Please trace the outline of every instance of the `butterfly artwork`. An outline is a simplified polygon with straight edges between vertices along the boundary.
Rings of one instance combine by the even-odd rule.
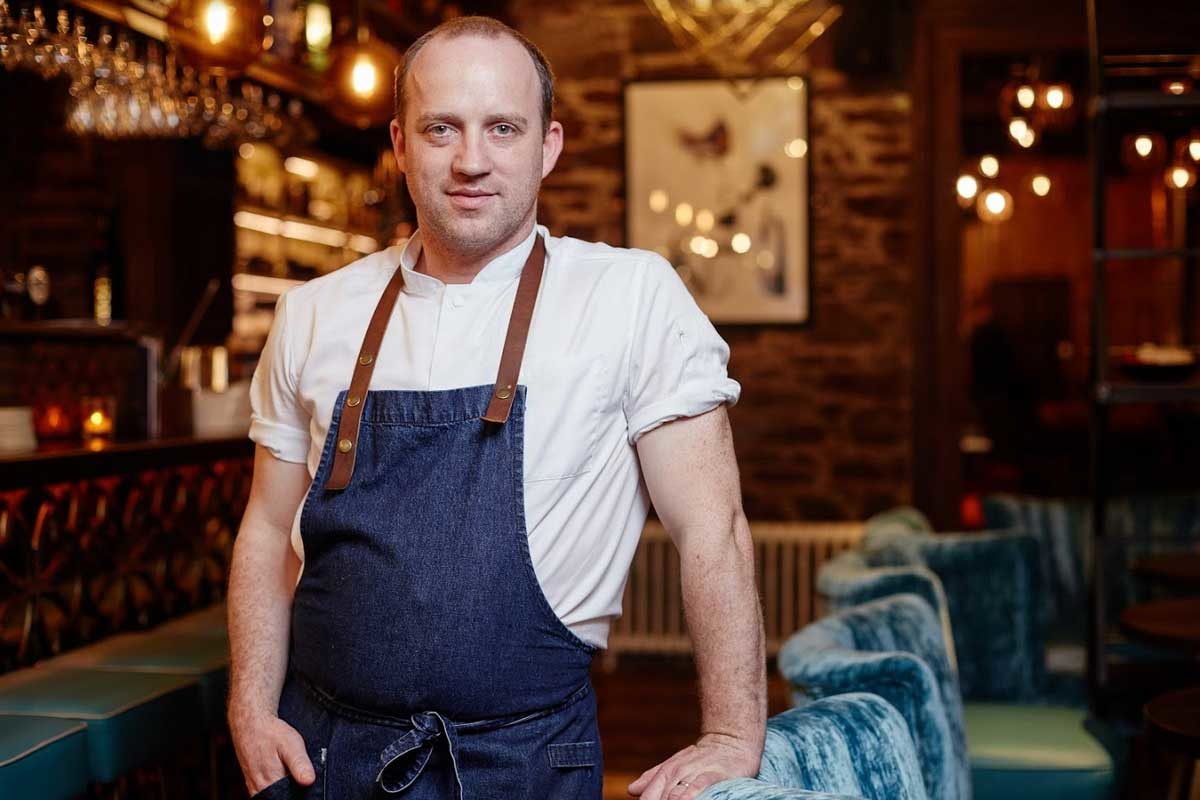
[[[809,315],[809,251],[807,81],[797,76],[744,82],[735,87],[725,80],[650,81],[630,83],[626,89],[626,227],[629,246],[655,251],[672,263],[709,319],[718,323],[805,322]]]

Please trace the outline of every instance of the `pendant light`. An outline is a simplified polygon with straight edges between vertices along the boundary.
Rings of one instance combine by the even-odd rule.
[[[402,58],[397,50],[372,35],[364,20],[363,0],[356,0],[354,33],[352,38],[342,42],[333,51],[330,70],[334,93],[332,112],[340,119],[359,128],[365,128],[386,123],[393,116],[393,71]]]
[[[239,73],[256,60],[261,52],[265,30],[264,17],[266,11],[262,0],[176,0],[167,16],[169,37],[183,49],[189,60],[196,66],[219,76],[231,76]]]

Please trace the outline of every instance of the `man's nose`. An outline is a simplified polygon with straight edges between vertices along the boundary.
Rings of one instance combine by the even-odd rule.
[[[490,158],[484,137],[481,133],[471,133],[461,138],[452,166],[455,172],[467,176],[476,176],[485,174],[491,170]]]

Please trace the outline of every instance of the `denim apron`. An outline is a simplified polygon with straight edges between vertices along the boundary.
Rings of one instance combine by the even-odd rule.
[[[319,464],[300,515],[306,563],[294,596],[289,667],[278,714],[301,733],[316,771],[316,783],[304,788],[288,777],[266,788],[260,796],[352,800],[398,796],[408,800],[515,800],[519,798],[599,800],[602,792],[600,745],[589,673],[593,649],[573,634],[555,614],[540,587],[529,554],[524,510],[523,451],[526,387],[516,384],[544,261],[545,245],[539,235],[520,278],[496,384],[438,391],[367,390],[373,363],[403,280],[398,266],[371,320],[349,389],[339,393]]]

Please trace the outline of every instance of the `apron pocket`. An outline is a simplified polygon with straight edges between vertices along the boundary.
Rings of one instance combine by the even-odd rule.
[[[291,781],[290,775],[285,775],[284,777],[270,784],[251,796],[251,800],[285,800],[291,797],[291,791],[290,787]]]
[[[547,746],[547,752],[550,764],[553,768],[571,768],[590,767],[596,765],[596,743],[592,741],[585,742],[552,744]]]

